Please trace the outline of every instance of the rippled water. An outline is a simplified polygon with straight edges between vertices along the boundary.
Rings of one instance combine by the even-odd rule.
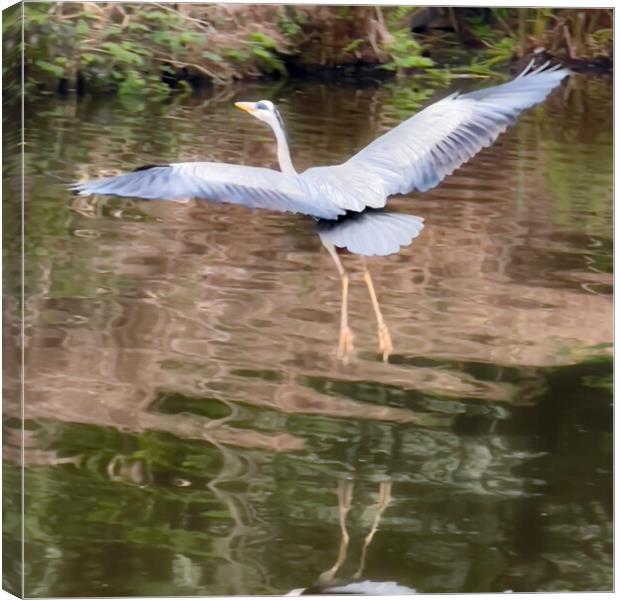
[[[356,347],[347,365],[336,359],[341,298],[338,275],[309,218],[199,202],[177,203],[71,198],[64,183],[157,162],[199,159],[275,166],[271,132],[232,106],[235,100],[273,99],[280,105],[292,139],[294,161],[298,168],[341,161],[414,110],[415,83],[379,88],[309,83],[250,87],[158,105],[102,99],[64,102],[54,98],[27,105],[26,156],[26,259],[25,522],[26,594],[30,596],[268,594],[309,586],[335,565],[340,579],[352,576],[363,561],[362,579],[393,581],[427,592],[606,590],[611,589],[612,87],[609,79],[575,77],[543,106],[526,113],[517,126],[431,193],[392,200],[394,211],[422,216],[427,224],[419,239],[396,255],[367,260],[396,349],[386,365],[378,352],[374,317],[357,256],[341,257],[351,274],[350,321]],[[19,338],[19,190],[17,137],[5,140],[5,385],[5,552],[19,552],[19,437],[18,352],[13,350]],[[16,585],[19,570],[5,561],[6,584]],[[362,559],[364,540],[375,520],[379,523]],[[351,541],[342,547],[341,516]]]

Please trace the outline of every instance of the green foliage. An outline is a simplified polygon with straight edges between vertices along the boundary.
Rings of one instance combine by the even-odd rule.
[[[145,17],[148,21],[153,22],[159,22],[165,24],[169,24],[174,18],[171,13],[162,11],[153,10],[146,12]]]
[[[494,66],[500,63],[505,63],[510,61],[514,55],[517,41],[515,37],[511,36],[505,37],[495,44],[488,44],[488,49],[483,53],[486,58],[486,64],[490,67]]]
[[[120,65],[131,66],[143,66],[144,60],[140,55],[133,50],[128,42],[117,43],[113,42],[107,42],[101,45],[102,50],[108,53],[115,62]]]
[[[382,67],[386,69],[399,72],[410,69],[428,69],[434,67],[434,61],[431,59],[422,55],[424,49],[411,35],[409,31],[404,29],[392,33],[393,40],[387,49],[393,60]]]
[[[490,18],[483,13],[469,13],[465,21],[466,27],[487,49],[485,53],[489,65],[507,61],[517,56],[522,56],[531,52],[537,48],[543,48],[549,53],[559,58],[586,59],[594,57],[610,57],[613,41],[611,33],[612,15],[608,10],[596,9],[508,8],[490,8]]]
[[[51,63],[47,61],[43,60],[35,60],[35,65],[43,71],[49,73],[58,78],[63,77],[65,73],[64,66],[56,63]]]
[[[410,6],[398,6],[394,7],[386,7],[385,14],[385,21],[389,31],[402,29],[402,28],[407,26],[409,20],[416,12],[420,10],[420,7]]]
[[[282,14],[280,19],[278,23],[279,28],[286,37],[291,40],[297,37],[301,32],[301,28],[300,24],[296,21],[289,18],[286,14]]]
[[[86,11],[73,13],[62,19],[54,18],[47,4],[34,3],[25,5],[24,31],[27,42],[25,57],[29,84],[46,87],[54,87],[61,78],[76,82],[79,74],[95,91],[115,88],[120,94],[150,93],[160,94],[164,91],[159,79],[151,77],[157,66],[143,40],[148,40],[149,44],[162,45],[156,36],[162,32],[151,31],[146,23],[131,21],[124,26],[116,23],[106,23],[98,29],[93,29],[93,23],[98,17]],[[140,19],[147,19],[151,12],[145,9],[139,15]],[[100,43],[95,43],[92,39],[98,33]]]
[[[221,55],[211,51],[203,51],[201,55],[202,57],[203,58],[209,61],[217,63],[221,62],[224,60],[222,56]]]
[[[535,9],[517,8],[437,8],[423,16],[427,29],[427,34],[420,34],[414,39],[408,28],[412,17],[418,11],[430,11],[426,8],[404,7],[384,8],[385,22],[395,40],[388,49],[393,59],[385,67],[400,73],[412,68],[430,69],[425,60],[420,63],[420,50],[415,46],[425,44],[430,51],[429,59],[439,62],[445,61],[454,65],[465,59],[454,71],[475,76],[493,76],[506,68],[498,69],[498,65],[505,65],[518,57],[542,48],[549,54],[558,58],[585,59],[611,56],[613,42],[612,25],[612,14],[609,10],[563,9],[539,8]],[[446,32],[445,24],[450,24],[452,31]],[[434,29],[434,23],[441,24],[441,29]]]
[[[574,59],[610,58],[613,44],[613,12],[606,9],[496,8],[438,8],[403,6],[372,8],[345,6],[322,8],[283,6],[265,13],[270,19],[258,20],[250,36],[244,26],[247,14],[237,21],[217,13],[217,5],[205,5],[203,9],[182,10],[169,4],[140,3],[95,3],[82,2],[66,3],[30,2],[24,5],[25,60],[28,91],[49,91],[60,87],[74,89],[80,80],[92,92],[118,91],[123,94],[157,96],[170,91],[160,80],[164,77],[179,90],[187,87],[178,80],[202,77],[220,85],[251,74],[287,75],[283,54],[295,54],[301,64],[335,66],[351,60],[351,54],[371,65],[377,62],[377,47],[368,38],[374,30],[381,51],[379,60],[389,57],[383,68],[401,75],[413,70],[424,72],[441,79],[449,77],[451,72],[437,64],[465,62],[456,71],[481,76],[493,75],[498,67],[537,48],[543,48],[554,57]],[[414,35],[411,31],[412,16],[425,25],[430,33]],[[18,18],[3,19],[3,32],[19,31]],[[325,43],[311,41],[319,35],[320,40],[332,36],[335,42],[325,55]],[[17,55],[21,42],[9,34],[12,46],[7,50]],[[15,60],[4,60],[4,72],[15,68]],[[441,23],[441,29],[432,29],[437,18]],[[371,46],[374,52],[358,52]]]
[[[590,34],[589,42],[594,56],[607,56],[608,50],[613,44],[613,31],[610,27],[609,29],[603,29],[595,31]]]
[[[365,43],[365,40],[361,38],[357,38],[353,40],[343,48],[342,48],[341,53],[342,57],[352,53],[358,48]]]
[[[75,10],[87,4],[63,5],[50,11],[50,4],[28,3],[25,8],[26,68],[29,88],[54,89],[62,78],[73,84],[80,78],[92,92],[116,91],[121,94],[159,96],[170,93],[170,88],[161,81],[163,74],[174,78],[182,68],[187,67],[217,81],[226,81],[230,76],[231,69],[221,54],[213,51],[207,34],[192,29],[179,13],[173,10],[161,10],[158,5],[118,5],[106,4],[102,11]],[[266,44],[266,40],[257,40],[259,58],[269,66],[271,57],[268,52],[259,50]],[[120,21],[114,11],[121,11],[123,17]],[[210,71],[206,65],[215,65],[217,69]],[[184,91],[182,83],[176,87]],[[242,58],[251,58],[250,52]]]
[[[251,44],[259,45],[265,49],[274,50],[276,49],[276,43],[274,39],[269,36],[261,32],[257,31],[250,34],[248,38]]]
[[[283,61],[278,55],[275,40],[266,34],[257,31],[250,34],[248,38],[252,55],[257,62],[259,67],[263,72],[271,74],[277,73],[283,76],[287,76],[287,71]]]
[[[468,63],[451,68],[449,72],[453,75],[461,75],[484,78],[491,77],[496,77],[504,71],[495,69],[500,64],[508,63],[511,59],[511,55],[503,54],[493,51],[488,54],[484,51],[473,56]]]
[[[234,48],[223,49],[223,56],[232,61],[237,62],[243,62],[248,61],[251,57],[250,53],[244,50],[241,50]]]
[[[146,86],[146,81],[137,70],[132,69],[127,71],[125,76],[120,85],[118,90],[120,94],[134,94],[142,91]]]

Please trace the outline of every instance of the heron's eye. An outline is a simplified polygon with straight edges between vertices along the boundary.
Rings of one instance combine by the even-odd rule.
[[[265,101],[260,101],[256,104],[256,108],[260,110],[269,110],[269,107]]]

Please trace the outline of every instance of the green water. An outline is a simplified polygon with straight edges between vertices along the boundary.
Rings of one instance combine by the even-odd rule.
[[[339,162],[416,109],[416,81],[381,88],[313,83],[247,87],[156,105],[102,98],[46,99],[26,104],[25,246],[25,593],[29,596],[276,594],[312,584],[336,563],[341,541],[338,489],[350,542],[337,576],[345,579],[358,571],[365,539],[376,518],[379,525],[367,548],[361,578],[398,583],[427,592],[610,590],[612,586],[612,272],[612,85],[609,79],[577,77],[431,193],[393,200],[393,210],[423,216],[427,225],[419,238],[397,255],[367,261],[395,347],[389,363],[383,363],[377,347],[375,320],[356,256],[341,258],[351,274],[349,321],[355,336],[352,358],[344,365],[336,356],[340,310],[340,281],[308,218],[200,202],[178,203],[72,198],[63,185],[74,180],[118,172],[144,164],[197,159],[275,166],[270,131],[232,106],[235,100],[271,99],[278,103],[289,129],[297,168]],[[19,588],[20,521],[19,286],[20,211],[18,135],[5,136],[4,264],[5,422],[5,586]],[[390,502],[377,511],[380,489]],[[347,512],[342,490],[349,489],[351,509]]]

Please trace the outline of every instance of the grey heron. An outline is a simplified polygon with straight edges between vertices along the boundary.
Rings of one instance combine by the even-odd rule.
[[[365,220],[347,220],[353,214],[363,215],[370,209],[382,209],[391,195],[429,191],[483,148],[491,145],[509,126],[513,125],[522,111],[542,101],[569,74],[569,70],[546,63],[536,69],[531,62],[517,77],[506,83],[466,93],[455,92],[427,107],[376,139],[342,164],[314,167],[298,173],[292,163],[284,123],[272,101],[238,102],[236,106],[269,125],[275,134],[279,169],[209,162],[184,162],[161,165],[148,165],[122,175],[77,183],[71,186],[74,193],[80,195],[96,194],[167,200],[201,198],[259,208],[310,215],[319,221],[319,236],[338,268],[342,289],[339,355],[345,358],[352,350],[352,335],[347,318],[348,276],[337,254],[336,247],[356,248],[361,255],[389,254],[394,246],[418,235],[422,227],[422,219],[408,215],[391,221],[389,231],[379,239],[373,239],[372,228],[363,226]],[[368,288],[377,320],[379,346],[385,361],[392,350],[391,337],[382,316],[369,272],[364,263],[364,280]],[[330,227],[330,222],[342,225]]]

